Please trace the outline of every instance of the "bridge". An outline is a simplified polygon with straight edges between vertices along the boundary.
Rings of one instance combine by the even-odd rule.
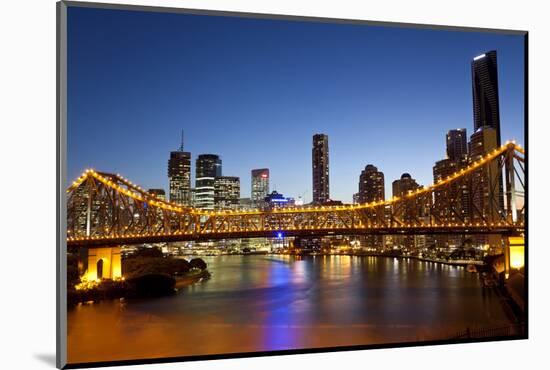
[[[87,248],[99,253],[102,249],[112,252],[114,245],[186,241],[206,241],[235,238],[275,237],[281,236],[370,235],[493,234],[508,237],[524,235],[525,205],[517,199],[524,197],[525,151],[513,142],[508,142],[483,157],[434,184],[411,191],[407,194],[384,201],[361,204],[329,206],[313,205],[265,210],[259,209],[205,210],[182,206],[159,199],[120,175],[88,169],[70,185],[67,191],[67,248]]]

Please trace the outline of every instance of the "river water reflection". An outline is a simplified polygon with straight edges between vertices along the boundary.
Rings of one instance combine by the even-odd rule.
[[[69,363],[245,352],[386,343],[438,339],[469,327],[491,327],[510,323],[497,295],[481,285],[477,274],[469,273],[463,268],[413,260],[373,257],[328,256],[303,257],[250,255],[205,257],[212,279],[184,288],[174,296],[146,300],[108,301],[71,308],[68,314],[68,351]]]

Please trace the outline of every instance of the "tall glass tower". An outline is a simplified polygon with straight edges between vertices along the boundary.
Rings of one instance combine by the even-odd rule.
[[[472,61],[472,87],[473,99],[474,121],[474,133],[484,126],[492,127],[496,130],[497,138],[497,146],[501,145],[498,82],[497,52],[493,50],[475,57]]]
[[[255,169],[251,170],[251,199],[255,207],[260,207],[263,205],[265,197],[267,197],[269,190],[269,169],[265,168],[261,169]]]
[[[202,154],[197,157],[196,164],[195,202],[194,207],[202,209],[214,209],[215,201],[215,193],[214,188],[215,178],[222,176],[222,162],[219,156],[214,154]]]
[[[169,197],[171,202],[182,205],[191,206],[191,152],[184,152],[183,139],[183,131],[182,133],[181,144],[178,151],[171,151],[168,163],[169,193]]]
[[[327,201],[330,199],[329,190],[329,159],[328,136],[324,134],[315,134],[313,137],[312,160],[313,188],[313,203],[322,203]]]

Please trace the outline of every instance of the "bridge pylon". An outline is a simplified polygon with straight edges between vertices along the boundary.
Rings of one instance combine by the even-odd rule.
[[[92,281],[104,279],[118,279],[122,277],[121,266],[121,247],[117,245],[115,246],[111,246],[87,248],[81,248],[80,253],[80,257],[82,265],[82,270],[86,279]]]

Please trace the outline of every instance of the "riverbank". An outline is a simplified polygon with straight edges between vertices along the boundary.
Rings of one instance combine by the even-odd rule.
[[[344,256],[367,257],[382,257],[387,258],[410,259],[422,261],[427,262],[438,263],[447,265],[458,266],[462,266],[464,267],[469,265],[482,266],[486,265],[484,261],[474,260],[449,260],[416,256],[412,256],[399,254],[368,253],[361,252],[355,253],[316,253],[306,254],[284,253],[277,253],[272,255],[313,256]]]
[[[199,270],[190,272],[185,276],[177,277],[176,279],[175,288],[178,290],[187,286],[200,282],[207,280],[212,276],[208,270]]]
[[[112,280],[106,279],[99,282],[93,282],[84,287],[77,289],[69,289],[67,293],[67,304],[70,306],[86,302],[97,302],[105,300],[125,298],[126,299],[137,298],[175,294],[178,290],[196,283],[209,279],[211,275],[208,270],[200,270],[196,269],[182,275],[174,277],[164,274],[154,274],[144,275],[128,280]]]

